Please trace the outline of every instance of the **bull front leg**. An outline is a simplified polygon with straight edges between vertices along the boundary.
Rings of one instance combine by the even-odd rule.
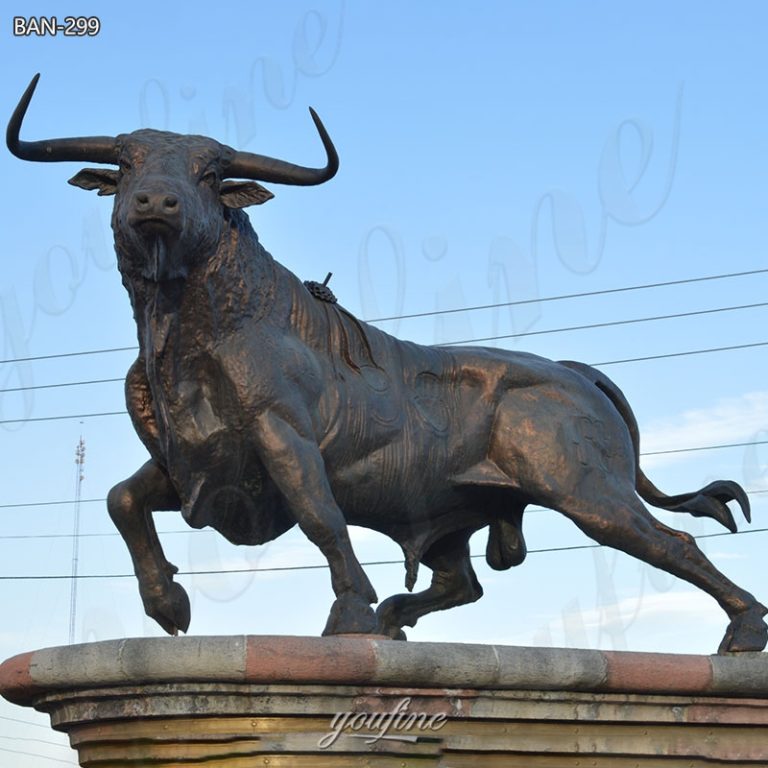
[[[273,412],[266,412],[259,417],[257,428],[261,458],[267,470],[283,496],[291,513],[307,538],[319,548],[328,561],[335,598],[323,635],[372,633],[376,631],[376,618],[370,604],[377,602],[377,597],[351,546],[346,521],[332,493],[321,454],[316,441],[287,421]]]
[[[150,460],[133,475],[112,488],[107,497],[107,502],[109,513],[127,546],[131,557],[145,611],[153,619],[169,634],[176,635],[179,630],[186,632],[190,622],[190,604],[187,594],[181,586],[173,581],[173,576],[179,570],[165,558],[153,521],[152,512],[158,510],[180,509],[180,500],[166,472],[155,460]]]

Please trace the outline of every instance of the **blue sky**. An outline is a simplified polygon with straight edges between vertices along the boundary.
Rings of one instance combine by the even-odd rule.
[[[207,134],[234,146],[311,165],[323,159],[306,107],[316,107],[339,149],[342,169],[334,180],[319,188],[272,188],[276,199],[249,212],[262,241],[275,257],[303,278],[320,280],[333,271],[332,288],[345,306],[365,319],[536,299],[528,304],[383,322],[380,327],[417,342],[439,343],[524,333],[537,334],[482,343],[596,363],[766,342],[764,306],[577,331],[542,333],[568,327],[751,305],[766,301],[768,276],[761,274],[556,301],[548,297],[766,269],[768,154],[764,4],[481,3],[223,2],[216,15],[201,7],[140,2],[105,7],[49,2],[26,6],[37,15],[98,14],[102,29],[93,39],[12,37],[11,13],[3,13],[0,103],[8,116],[35,71],[42,77],[23,129],[23,138],[118,133],[146,127]],[[681,582],[605,549],[531,554],[522,567],[499,575],[474,562],[487,595],[474,605],[425,618],[409,635],[413,639],[709,653],[715,650],[728,621],[714,602]],[[111,202],[65,184],[78,165],[24,163],[0,152],[6,191],[0,317],[4,360],[135,345],[135,325],[114,262],[109,225]],[[145,454],[125,415],[0,424],[3,493],[0,508],[0,657],[68,641],[70,581],[5,578],[71,573],[73,505],[22,506],[74,498],[74,449],[81,433],[88,443],[83,498],[102,500],[110,487],[144,463]],[[604,366],[636,409],[646,452],[729,444],[753,445],[648,456],[642,463],[656,483],[671,493],[693,490],[716,478],[732,478],[753,492],[753,530],[768,527],[768,400],[766,347],[757,347]],[[326,570],[280,571],[182,577],[193,601],[192,633],[318,633],[332,600]],[[121,383],[7,391],[54,383],[120,378],[132,360],[131,351],[0,364],[0,421],[123,410]],[[320,554],[296,532],[259,549],[234,548],[212,533],[187,532],[177,514],[156,515],[168,557],[186,572],[321,564]],[[78,584],[77,641],[161,633],[143,615],[133,579],[81,579]],[[100,502],[82,504],[78,572],[87,575],[130,574],[130,561]],[[23,768],[40,759],[1,750],[44,754],[47,766],[72,760],[66,749],[28,739],[54,740],[34,714],[2,703],[0,753]],[[761,565],[766,533],[701,540],[702,548],[734,581],[768,599]],[[524,525],[530,550],[592,543],[556,513],[531,511]],[[370,532],[354,531],[355,546],[362,561],[401,560],[398,548]],[[402,589],[401,565],[367,568],[381,598]],[[670,522],[700,536],[719,532],[714,524],[679,517]],[[477,535],[473,551],[484,552],[485,534]]]

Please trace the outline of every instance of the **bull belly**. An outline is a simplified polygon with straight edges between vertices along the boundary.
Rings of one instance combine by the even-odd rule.
[[[453,484],[450,479],[454,469],[444,458],[441,462],[436,456],[411,461],[402,459],[408,455],[396,447],[377,454],[333,474],[331,484],[334,495],[348,523],[376,530],[395,540],[407,551],[420,555],[436,540],[457,530],[481,528],[489,522],[488,510],[477,502],[472,493]]]

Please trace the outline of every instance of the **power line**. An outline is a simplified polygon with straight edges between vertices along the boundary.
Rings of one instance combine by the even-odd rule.
[[[71,750],[71,748],[68,744],[56,742],[49,740],[27,737],[8,736],[0,734],[0,739],[16,741],[33,742],[64,748]]]
[[[113,378],[81,381],[34,385],[20,387],[0,389],[0,393],[8,393],[26,391],[68,387],[75,386],[92,385],[119,382],[125,382],[125,377]]]
[[[59,534],[14,534],[0,535],[0,540],[21,540],[54,539],[69,539],[73,537],[72,533],[66,534],[61,533]],[[216,530],[211,528],[203,529],[197,529],[191,528],[180,530],[158,531],[159,536],[190,534],[217,534]],[[112,532],[88,533],[79,533],[78,538],[90,538],[121,537],[120,533],[116,531]]]
[[[0,540],[70,539],[74,534],[58,533],[60,534],[10,534],[0,535]],[[185,529],[173,530],[159,530],[158,535],[163,536],[178,535],[219,534],[214,528],[197,529],[189,527]],[[121,537],[120,533],[115,531],[95,533],[80,533],[79,538],[110,538]],[[531,506],[526,508],[526,515],[532,512],[551,511],[547,507]],[[768,489],[758,489],[754,490],[746,490],[745,493],[750,496],[768,493]]]
[[[590,365],[598,367],[679,357],[739,350],[768,346],[768,340],[744,344],[700,349],[623,359],[588,363]],[[127,415],[127,410],[85,414],[59,415],[53,416],[0,420],[0,425],[7,424],[89,418]],[[66,386],[74,386],[81,383],[92,383],[90,382],[70,382]],[[28,388],[22,387],[14,391],[22,391]]]
[[[593,291],[527,299],[498,303],[399,315],[388,317],[366,319],[371,323],[440,315],[487,309],[515,306],[605,295],[632,291],[726,279],[768,273],[768,268],[706,276],[669,281],[650,283]],[[130,346],[82,351],[15,358],[0,360],[1,364],[33,361],[138,350],[138,346]]]
[[[652,283],[617,288],[528,299],[460,308],[456,308],[370,319],[365,322],[381,322],[471,311],[533,304],[611,294],[662,287],[695,283],[767,273],[768,268],[748,271]]]
[[[19,503],[9,504],[0,504],[0,509],[5,508],[18,508],[61,505],[69,505],[74,504],[74,500]],[[72,534],[35,534],[30,536],[25,535],[13,536],[15,535],[0,536],[0,538],[48,538],[67,537]],[[756,489],[744,491],[750,495],[768,493],[768,489]],[[105,498],[81,500],[81,503],[90,502],[107,503]],[[81,534],[81,536],[91,536],[118,535],[120,534],[111,532],[100,534]],[[164,531],[163,534],[178,533],[184,533],[188,531]],[[200,532],[209,532],[204,530],[200,530]],[[164,510],[156,510],[161,513]]]
[[[675,449],[670,449],[646,452],[640,452],[640,457],[647,456],[664,455],[710,450],[744,447],[748,447],[768,444],[768,440],[761,440],[759,441],[754,441],[735,443],[709,445]]]
[[[28,423],[35,422],[42,422],[73,419],[79,419],[126,415],[128,413],[125,409],[121,411],[117,411],[93,413],[81,414],[61,415],[42,417],[30,417],[18,419],[14,419],[0,420],[0,424]]]
[[[673,314],[600,323],[510,334],[448,342],[443,342],[436,346],[447,346],[461,344],[474,344],[479,342],[512,338],[615,326],[652,321],[686,317],[768,306],[768,301],[754,304],[743,305]],[[589,363],[594,366],[603,366],[668,358],[751,348],[768,345],[768,341],[764,341],[737,345],[732,345],[633,358]],[[125,377],[110,378],[65,382],[0,389],[0,394],[35,390],[125,382]],[[36,420],[32,418],[0,421],[0,423],[17,423]],[[38,420],[79,418],[83,416],[73,415],[71,416],[47,417]],[[122,411],[89,415],[95,416],[120,415],[127,412]]]
[[[329,568],[327,563],[316,564],[230,569],[217,569],[194,571],[179,571],[178,576],[225,575],[247,573],[269,573],[314,570],[325,570]],[[588,544],[527,550],[529,554],[535,554],[601,548],[606,545],[594,543]],[[0,581],[39,581],[72,579],[71,575],[61,575],[0,576]],[[126,573],[122,574],[78,574],[75,578],[80,579],[99,580],[112,579],[135,578],[135,573]],[[692,537],[698,539],[737,535],[748,535],[768,532],[768,528],[763,528],[744,531],[705,534]],[[364,567],[391,565],[402,565],[403,560],[381,560],[360,563]],[[485,554],[471,555],[473,559],[485,557]]]
[[[673,357],[684,357],[688,355],[700,355],[717,352],[727,352],[734,350],[768,346],[768,341],[759,341],[749,344],[735,344],[725,347],[712,347],[705,349],[694,349],[683,352],[670,352],[660,355],[649,355],[645,357],[634,357],[621,360],[612,360],[596,363],[588,363],[588,365],[598,366],[617,365],[624,363],[635,363],[650,360],[660,360]],[[34,416],[21,419],[6,419],[0,420],[0,424],[24,424],[33,422],[52,421],[64,421],[68,419],[88,419],[99,418],[103,416],[126,416],[129,411],[108,411],[100,413],[77,413],[53,416]]]
[[[0,752],[9,753],[19,755],[29,756],[65,764],[77,768],[78,764],[69,760],[65,760],[27,751],[15,750],[0,747]]]
[[[527,550],[528,554],[559,552],[603,548],[607,545],[593,543],[591,544],[575,545],[552,548],[546,548]],[[703,534],[691,537],[697,540],[727,536],[756,534],[768,532],[768,528],[763,528],[744,531],[726,532],[720,532],[708,534]],[[486,554],[471,555],[471,559],[485,558]]]
[[[638,454],[642,457],[648,456],[692,452],[739,447],[749,447],[759,445],[768,444],[768,440],[754,441],[683,448],[646,452]],[[0,504],[0,509],[23,508],[34,507],[68,505],[75,504],[75,499],[60,500],[8,503]],[[106,503],[106,498],[81,499],[79,503]],[[758,494],[768,492],[765,488],[745,491],[749,494]],[[69,536],[71,534],[60,534],[57,536]],[[6,536],[1,538],[15,538],[12,536]],[[84,535],[102,535],[100,534],[80,534]],[[51,533],[50,537],[56,536]],[[164,510],[156,510],[161,512]]]
[[[446,342],[442,342],[439,346],[446,346],[462,344],[474,344],[480,342],[504,339],[510,339],[541,335],[620,326],[655,321],[684,318],[740,310],[758,308],[768,306],[768,302],[701,310],[679,313],[613,321],[525,332]]]
[[[0,360],[0,364],[24,362],[80,356],[92,355],[119,352],[128,351],[136,351],[139,346],[132,346],[130,347],[125,347],[101,349],[85,351],[80,351],[25,357]]]
[[[686,351],[647,356],[610,361],[590,363],[591,366],[600,367],[637,362],[641,362],[703,354],[737,350],[752,348],[764,346],[768,346],[768,341],[763,341],[746,344]]]
[[[0,508],[16,508],[35,507],[46,506],[67,505],[71,505],[75,503],[75,499],[71,499],[65,500],[44,501],[34,502],[16,503],[0,504]],[[105,498],[94,498],[90,499],[82,499],[80,503],[93,503],[97,502],[102,503],[106,502]]]
[[[50,730],[49,726],[43,724],[25,720],[4,716],[0,716],[0,720],[4,720],[7,721],[26,725],[45,729]]]
[[[547,330],[505,334],[500,336],[488,336],[477,339],[468,339],[461,341],[447,341],[437,346],[448,346],[458,344],[474,344],[478,342],[520,338],[524,336],[538,336],[551,333],[561,333],[567,331],[576,331],[594,328],[605,328],[616,325],[628,325],[634,323],[642,323],[654,320],[664,320],[681,317],[689,317],[714,313],[768,306],[768,301],[757,304],[747,304],[735,307],[724,307],[717,309],[708,309],[671,315],[662,315],[587,325],[578,325],[565,328],[552,328]],[[706,349],[698,349],[685,352],[674,352],[663,355],[654,355],[596,363],[590,363],[590,365],[617,365],[621,363],[632,363],[647,360],[657,360],[668,357],[680,357],[688,355],[699,355],[711,352],[722,352],[738,349],[746,349],[768,345],[768,342],[763,341],[750,344],[738,344],[725,347],[717,347]],[[51,389],[59,387],[78,387],[93,384],[109,384],[125,381],[125,376],[113,379],[92,379],[85,381],[70,381],[53,384],[40,384],[23,387],[15,387],[8,389],[0,389],[0,394],[11,392],[23,392],[39,389]],[[0,424],[18,423],[35,419],[13,419],[0,422]],[[93,414],[95,416],[113,416],[123,414],[127,411],[116,411],[111,413]],[[60,416],[58,417],[45,417],[43,420],[81,418],[77,416]]]

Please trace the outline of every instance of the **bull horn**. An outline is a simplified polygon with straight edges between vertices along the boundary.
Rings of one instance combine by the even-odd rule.
[[[19,140],[20,128],[40,76],[38,72],[33,78],[20,100],[12,115],[7,128],[6,141],[9,150],[20,159],[45,162],[62,161],[72,161],[116,164],[118,151],[115,137],[86,137],[51,139],[29,142]]]
[[[307,186],[320,184],[331,179],[337,172],[339,165],[338,155],[326,129],[315,111],[310,106],[310,112],[327,154],[327,165],[323,168],[309,168],[261,155],[239,151],[235,153],[225,170],[227,177],[249,179],[291,185]]]

